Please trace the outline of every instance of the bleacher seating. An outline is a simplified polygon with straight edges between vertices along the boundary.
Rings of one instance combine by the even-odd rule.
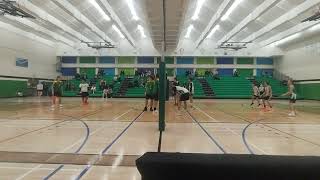
[[[251,98],[252,94],[252,80],[248,79],[245,77],[220,77],[220,80],[216,80],[209,76],[204,78],[202,77],[198,78],[194,78],[193,83],[194,81],[195,91],[194,98],[233,98],[242,99]],[[144,89],[143,83],[147,80],[139,77],[124,77],[114,84],[113,83],[113,76],[104,76],[103,78],[107,83],[109,85],[113,84],[113,93],[113,97],[144,98],[145,87]],[[287,87],[277,80],[270,77],[260,77],[255,79],[258,83],[265,81],[269,82],[272,87],[274,95],[278,96],[287,91]],[[71,97],[78,96],[79,90],[79,85],[82,81],[80,80],[73,79],[68,82],[72,85],[74,90],[68,91],[64,91],[63,95],[67,97]],[[102,97],[103,90],[99,88],[99,83],[101,79],[98,79],[96,87],[98,87],[94,95],[90,93],[90,97]],[[187,76],[178,76],[177,78],[181,86],[187,85],[188,80]],[[213,92],[207,91],[211,89]],[[134,83],[138,81],[138,84]]]

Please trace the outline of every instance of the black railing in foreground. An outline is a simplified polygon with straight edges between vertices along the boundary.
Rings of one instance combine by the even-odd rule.
[[[252,155],[212,154],[194,154],[172,153],[146,153],[135,162],[143,180],[222,180],[320,180],[320,157],[302,156],[266,156]]]

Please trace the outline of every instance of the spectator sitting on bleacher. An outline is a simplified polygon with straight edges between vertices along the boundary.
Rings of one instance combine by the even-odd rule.
[[[87,74],[86,73],[82,73],[81,76],[81,80],[85,80],[86,82],[87,78]]]
[[[82,79],[81,78],[81,75],[78,73],[75,74],[75,79],[78,80]]]
[[[103,90],[104,89],[106,85],[106,81],[104,81],[103,79],[101,80],[99,86],[100,84],[100,89]]]
[[[239,77],[239,74],[236,68],[234,69],[233,70],[233,77]]]
[[[91,88],[92,94],[95,94],[96,89],[96,85],[94,83]]]
[[[216,80],[220,80],[219,74],[217,70],[215,68],[212,73],[213,73],[213,78]]]

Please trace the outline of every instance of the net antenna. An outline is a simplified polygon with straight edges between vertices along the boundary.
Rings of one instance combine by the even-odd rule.
[[[36,18],[19,7],[19,5],[16,1],[6,0],[0,0],[0,16],[9,15],[17,17],[26,18],[30,18],[34,19]]]

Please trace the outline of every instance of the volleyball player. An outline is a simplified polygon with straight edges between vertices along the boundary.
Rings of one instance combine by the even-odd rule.
[[[182,109],[181,108],[182,101],[184,104],[184,109],[187,109],[187,101],[188,101],[190,97],[190,93],[189,90],[183,87],[179,86],[175,86],[174,89],[175,87],[177,94],[176,92],[176,97],[178,101],[178,110]]]
[[[292,116],[296,116],[296,110],[294,105],[295,105],[297,97],[297,94],[295,92],[295,88],[293,82],[293,80],[291,79],[289,79],[287,85],[288,83],[288,92],[282,95],[283,96],[289,96],[289,105],[291,112],[287,115]]]
[[[270,102],[270,101],[272,97],[272,88],[268,82],[264,82],[264,89],[265,87],[263,98],[263,104],[265,109],[266,107],[266,101],[268,105],[271,109],[272,107],[272,106]]]
[[[89,84],[84,80],[83,79],[79,86],[80,90],[80,93],[82,98],[82,102],[85,106],[86,105],[88,104],[89,90]]]
[[[252,91],[253,93],[252,98],[252,102],[250,106],[254,105],[254,102],[257,101],[258,102],[258,106],[260,106],[259,97],[259,88],[258,88],[256,83],[254,82],[252,85]]]
[[[194,84],[192,80],[192,78],[189,78],[187,86],[187,88],[189,92],[189,98],[191,106],[192,108],[193,106],[193,102],[194,88]]]
[[[61,103],[62,90],[63,82],[61,81],[61,77],[59,76],[57,76],[56,81],[55,79],[52,85],[52,104],[51,109],[54,110],[56,104],[60,105],[59,106],[59,108],[62,108],[63,106]]]
[[[147,111],[148,105],[148,103],[150,107],[150,111],[153,111],[153,105],[154,95],[154,91],[155,85],[154,76],[150,75],[148,78],[148,80],[145,87],[145,98],[146,98],[145,102],[145,106],[144,111]],[[149,102],[150,100],[150,104]]]

